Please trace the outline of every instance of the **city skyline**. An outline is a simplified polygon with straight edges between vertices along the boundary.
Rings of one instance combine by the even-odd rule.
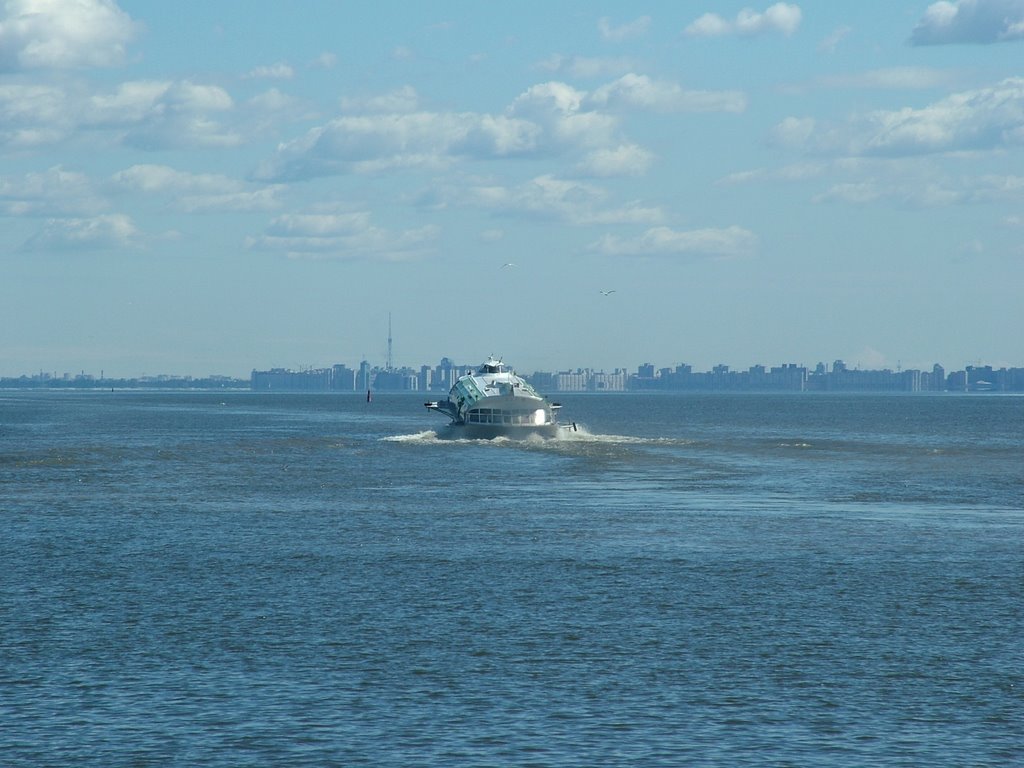
[[[792,369],[798,369],[818,373],[846,371],[855,372],[901,372],[915,371],[928,373],[936,369],[951,373],[985,369],[1019,371],[1024,370],[1024,364],[996,365],[979,360],[948,366],[939,360],[921,369],[901,366],[872,368],[850,363],[840,358],[808,364],[793,362],[758,362],[738,365],[731,363],[719,362],[704,369],[683,361],[639,363],[615,366],[609,370],[603,367],[571,364],[562,364],[549,369],[527,369],[511,366],[523,375],[588,373],[593,374],[662,375],[668,372],[686,371],[701,374],[726,372],[731,373]],[[199,375],[173,372],[145,373],[136,376],[108,375],[102,370],[97,374],[93,371],[83,369],[76,373],[65,370],[42,370],[12,374],[0,374],[0,381],[11,382],[18,380],[43,381],[105,380],[162,381],[178,380],[247,381],[256,373],[316,374],[339,369],[350,371],[367,371],[374,374],[411,373],[448,366],[454,370],[467,371],[478,367],[482,361],[459,360],[449,356],[443,356],[434,364],[420,362],[390,366],[385,363],[366,360],[337,362],[323,366],[283,367],[251,367],[248,374],[237,376],[225,373],[209,372]]]
[[[902,0],[862,3],[742,1],[695,3],[525,2],[506,7],[467,2],[346,4],[320,0],[305,3],[167,4],[117,0],[39,3],[11,0],[0,8],[0,377],[54,369],[134,378],[153,371],[245,377],[253,364],[295,369],[392,356],[396,366],[451,355],[470,362],[497,353],[522,370],[551,370],[570,360],[602,369],[674,357],[705,371],[724,361],[845,362],[866,369],[1020,365],[1024,310],[1024,0]]]
[[[663,354],[652,358],[663,362],[652,363],[647,358],[642,362],[632,361],[608,366],[604,365],[557,362],[544,368],[518,365],[504,355],[492,352],[471,358],[459,358],[458,366],[474,367],[489,356],[506,361],[520,371],[561,370],[583,370],[604,371],[608,369],[633,370],[644,365],[652,364],[659,368],[687,365],[699,370],[710,371],[719,366],[740,370],[759,366],[796,365],[810,369],[824,365],[831,367],[834,363],[841,363],[853,370],[925,370],[937,365],[955,370],[964,370],[971,367],[1016,368],[1024,365],[1024,361],[1000,357],[998,362],[978,358],[948,363],[943,359],[935,359],[920,365],[904,364],[901,358],[892,363],[875,361],[874,365],[833,355],[809,362],[792,356],[773,361],[762,355],[739,363],[725,355],[712,356],[713,363],[695,364],[684,355],[673,358]],[[283,369],[297,372],[343,366],[367,364],[374,370],[382,371],[418,368],[425,364],[421,360],[403,359],[388,365],[391,356],[393,339],[389,336],[382,346],[379,360],[366,356],[340,361],[334,358],[327,362],[292,365],[262,364],[243,366],[242,370],[227,371],[227,366],[214,366],[208,370],[171,371],[148,372],[144,370],[136,372],[111,371],[108,377],[105,369],[92,366],[74,368],[60,364],[37,367],[31,370],[15,370],[0,358],[0,378],[14,378],[41,375],[59,378],[82,376],[97,378],[141,379],[162,377],[185,378],[212,378],[221,377],[245,379],[255,370]],[[438,359],[456,360],[455,356],[442,353]]]

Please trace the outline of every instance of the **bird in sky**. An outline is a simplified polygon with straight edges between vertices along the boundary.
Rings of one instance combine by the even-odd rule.
[[[505,262],[501,267],[502,269],[508,267],[513,267],[518,266],[514,263],[510,262]]]
[[[602,290],[600,291],[601,295],[606,296],[616,292],[614,288],[610,290]]]

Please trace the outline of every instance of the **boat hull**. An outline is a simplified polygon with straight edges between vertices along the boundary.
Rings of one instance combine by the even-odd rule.
[[[532,425],[521,426],[517,425],[477,424],[453,422],[445,426],[439,436],[454,439],[489,440],[500,438],[519,440],[529,439],[533,437],[550,438],[556,438],[565,428],[558,424]]]

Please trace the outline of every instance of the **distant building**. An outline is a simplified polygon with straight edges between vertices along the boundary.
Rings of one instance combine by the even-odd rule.
[[[921,391],[941,391],[945,390],[946,384],[946,378],[944,369],[941,365],[935,364],[931,372],[926,371],[921,373]]]
[[[420,369],[418,380],[418,390],[426,392],[432,389],[433,375],[433,371],[428,365],[423,365]]]
[[[337,391],[358,391],[357,382],[358,372],[344,365],[334,365],[332,371],[331,389]]]
[[[682,391],[795,392],[809,391],[828,392],[1024,392],[1024,368],[994,368],[990,366],[967,366],[965,370],[947,374],[941,365],[935,364],[931,370],[869,370],[851,369],[841,360],[835,360],[831,367],[819,362],[812,371],[793,362],[771,367],[757,364],[741,371],[724,364],[715,365],[709,372],[695,372],[689,364],[658,368],[649,362],[639,366],[633,375],[620,368],[610,373],[583,368],[552,373],[539,371],[524,377],[539,391],[558,392]],[[344,392],[372,390],[411,392],[448,392],[459,377],[473,372],[475,366],[458,365],[447,357],[436,366],[423,365],[419,368],[381,369],[363,361],[356,370],[340,364],[331,368],[294,371],[279,368],[251,372],[251,389],[259,391],[331,391]],[[60,379],[41,372],[37,377],[1,380],[0,386],[97,386],[100,382],[85,374]],[[139,381],[147,385],[194,386],[188,379],[180,380],[167,377],[151,377]],[[208,380],[201,385],[230,386],[230,379],[223,382]]]
[[[817,371],[808,378],[807,388],[814,391],[849,392],[921,392],[922,380],[919,370],[893,371],[889,369],[871,370],[849,369],[840,359],[834,363],[832,373],[821,373]]]
[[[947,391],[956,392],[966,392],[969,388],[969,381],[966,371],[951,372],[947,377],[946,382],[946,387]]]
[[[473,372],[474,366],[457,365],[445,356],[438,365],[433,369],[430,379],[430,389],[437,391],[448,392],[452,388],[459,377]]]
[[[622,369],[615,369],[614,373],[595,372],[591,374],[587,384],[587,390],[594,392],[621,392],[626,390],[628,378],[626,371]]]
[[[524,378],[539,392],[548,392],[555,391],[554,374],[550,372],[536,372]]]
[[[251,375],[251,388],[255,391],[327,391],[331,388],[332,374],[332,369],[317,369],[305,371],[295,371],[278,368],[267,371],[253,371]]]
[[[554,377],[554,390],[558,392],[580,392],[587,391],[589,379],[589,372],[578,368],[575,372],[567,371],[556,373]]]
[[[387,391],[416,391],[419,387],[419,375],[413,370],[409,368],[376,371],[373,377],[372,389]]]

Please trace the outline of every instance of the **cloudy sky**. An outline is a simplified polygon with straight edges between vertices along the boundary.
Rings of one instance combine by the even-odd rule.
[[[138,0],[0,0],[0,375],[31,373],[246,375],[253,369],[385,362],[390,316],[395,365],[435,364],[443,355],[468,364],[497,353],[521,370],[729,364],[830,363],[839,357],[862,368],[1024,364],[1024,0],[729,2],[375,2],[146,2]]]

